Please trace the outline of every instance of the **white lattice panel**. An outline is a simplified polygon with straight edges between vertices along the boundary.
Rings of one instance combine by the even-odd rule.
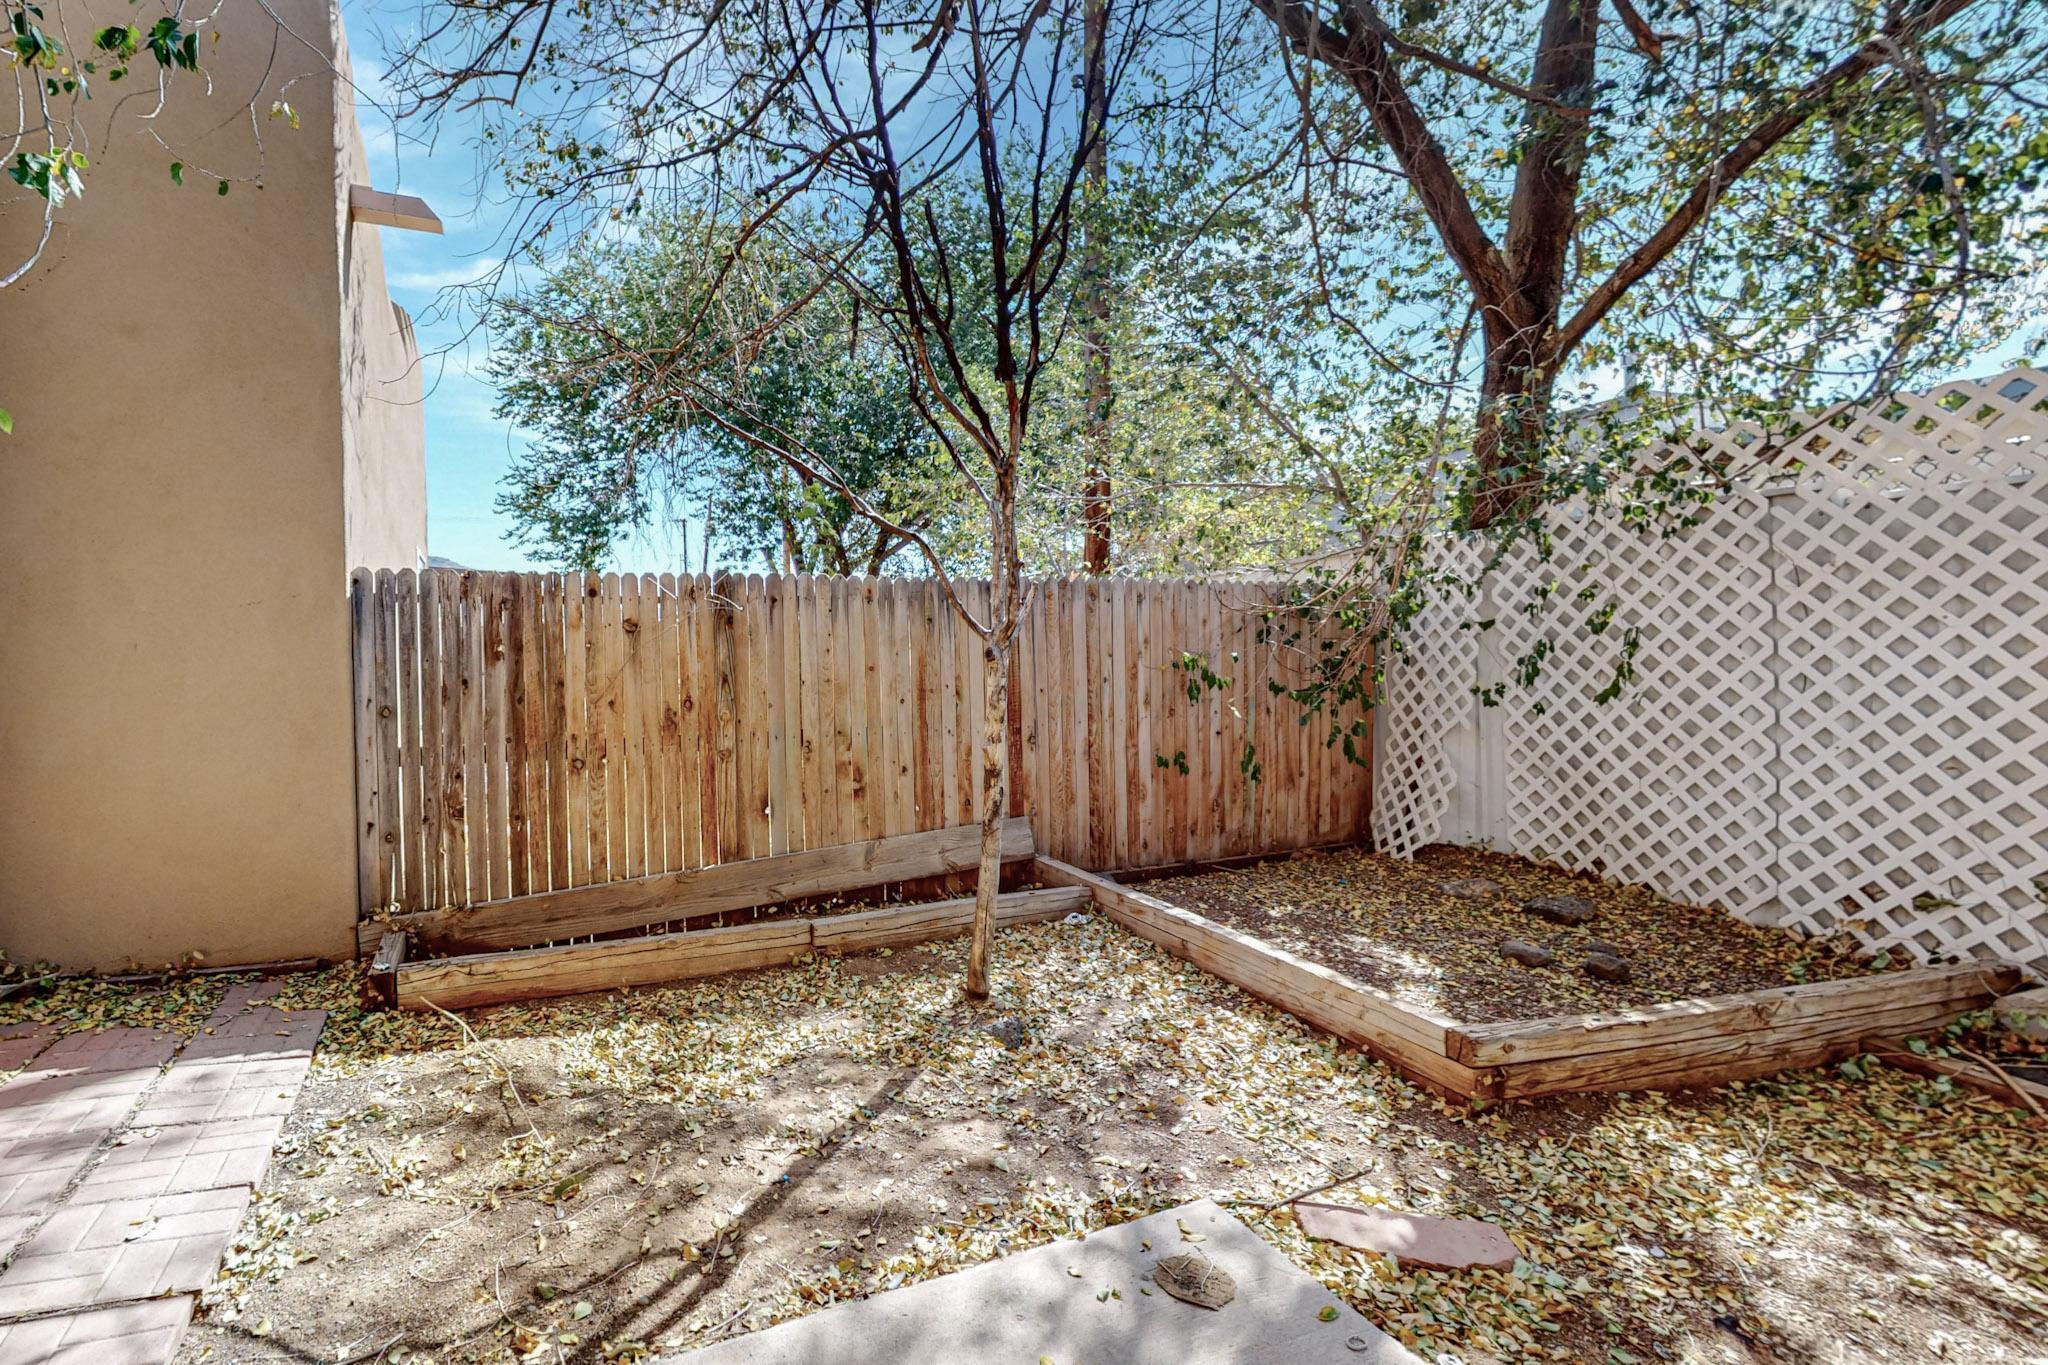
[[[1390,697],[1385,724],[1436,726],[1430,734],[1387,739],[1382,753],[1402,755],[1376,788],[1375,833],[1400,853],[1444,835],[1459,770],[1497,772],[1505,794],[1488,832],[1504,848],[1815,933],[1845,928],[1874,944],[1909,943],[1924,951],[1994,954],[2048,968],[2048,375],[2029,369],[1896,398],[1852,420],[1833,420],[1718,503],[1702,525],[1668,541],[1626,529],[1597,506],[1560,518],[1550,560],[1524,552],[1495,572],[1484,604],[1509,664],[1549,645],[1533,685],[1510,679],[1499,708],[1452,700],[1448,683],[1485,672],[1470,605],[1441,603],[1389,687],[1426,694]],[[1637,682],[1616,701],[1597,703],[1630,626],[1641,632]],[[1729,456],[1762,449],[1755,430],[1700,435],[1693,446]],[[1611,605],[1612,621],[1597,635],[1591,625]],[[1454,761],[1470,745],[1489,759]],[[1444,549],[1469,564],[1470,546]]]
[[[1560,520],[1551,561],[1541,564],[1530,550],[1503,567],[1493,602],[1506,658],[1517,661],[1548,644],[1533,685],[1510,680],[1500,702],[1506,746],[1506,845],[1532,858],[1652,887],[1668,896],[1756,915],[1768,908],[1772,896],[1769,585],[1766,537],[1759,527],[1760,495],[1730,497],[1681,541],[1624,529],[1611,514],[1579,508]],[[1593,699],[1613,681],[1629,629],[1640,632],[1636,683],[1605,704]],[[1591,623],[1608,610],[1612,620],[1596,635]]]
[[[1389,663],[1385,705],[1375,718],[1374,795],[1371,826],[1376,847],[1406,858],[1422,847],[1442,839],[1458,774],[1456,756],[1472,754],[1477,736],[1471,709],[1477,674],[1472,611],[1453,609],[1429,610],[1400,640]],[[1461,582],[1473,581],[1482,562],[1477,545],[1448,541],[1438,548],[1439,566]]]

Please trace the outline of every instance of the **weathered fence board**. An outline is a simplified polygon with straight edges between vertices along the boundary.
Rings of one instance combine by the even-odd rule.
[[[523,575],[434,570],[353,576],[362,911],[403,913],[471,906],[977,822],[984,650],[934,582],[913,579],[567,574]],[[1369,814],[1370,773],[1295,723],[1296,708],[1271,696],[1268,681],[1298,681],[1302,652],[1260,639],[1261,615],[1281,603],[1283,589],[1269,582],[1076,580],[1036,584],[1012,656],[1012,815],[1030,816],[1046,853],[1087,867],[1126,869],[1325,844],[1359,835]],[[1231,685],[1191,695],[1186,656],[1198,657]],[[988,610],[988,584],[956,586],[978,614]],[[1265,767],[1256,781],[1243,760],[1249,743]]]

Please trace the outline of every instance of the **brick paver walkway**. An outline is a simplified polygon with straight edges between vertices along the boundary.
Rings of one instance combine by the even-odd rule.
[[[0,1071],[26,1067],[0,1089],[0,1365],[159,1365],[170,1360],[195,1307],[266,1169],[273,1146],[303,1082],[325,1015],[318,1011],[285,1012],[262,1002],[273,986],[233,987],[202,1033],[189,1040],[145,1029],[124,1028],[58,1038],[47,1027],[13,1026],[0,1031]]]

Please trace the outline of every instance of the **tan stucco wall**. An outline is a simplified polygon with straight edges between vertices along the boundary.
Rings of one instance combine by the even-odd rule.
[[[277,46],[260,109],[290,80],[302,127],[265,123],[264,189],[238,184],[226,199],[190,172],[182,190],[168,178],[169,155],[105,102],[94,102],[96,154],[84,199],[66,207],[43,265],[0,297],[0,375],[17,433],[0,441],[0,677],[0,949],[73,966],[156,964],[197,948],[214,964],[350,952],[356,901],[346,572],[350,561],[345,460],[343,273],[334,79],[318,56],[288,41]],[[270,24],[253,0],[226,0],[220,44],[206,49],[215,95],[189,76],[176,81],[160,129],[186,164],[253,173],[257,159],[245,119],[231,118],[273,57]],[[0,185],[0,258],[17,259],[36,232],[31,200]],[[332,43],[334,24],[325,0],[272,0],[296,33]],[[59,0],[75,33],[133,13],[124,0]],[[350,273],[366,318],[383,290],[366,252]],[[375,420],[356,414],[358,464],[386,469],[401,456],[361,457]],[[421,512],[391,544],[425,540]]]
[[[387,295],[381,229],[366,224],[351,229],[347,219],[348,186],[373,183],[353,102],[336,101],[336,230],[341,246],[341,315],[343,330],[343,471],[346,563],[351,567],[424,568],[427,545],[422,368],[411,320]],[[347,69],[347,46],[336,11],[334,34],[343,69]]]

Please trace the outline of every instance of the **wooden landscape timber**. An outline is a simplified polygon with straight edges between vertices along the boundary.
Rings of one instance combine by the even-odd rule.
[[[968,933],[975,901],[963,899],[832,916],[771,920],[753,924],[436,959],[400,960],[395,967],[394,1001],[401,1009],[462,1008],[645,985],[789,964],[811,951],[857,952],[938,940]],[[1066,887],[1005,893],[997,898],[997,929],[1058,918],[1087,904],[1087,894]]]
[[[1034,861],[1034,879],[1042,883],[1086,888],[1101,911],[1124,928],[1256,996],[1356,1044],[1431,1088],[1462,1098],[1489,1096],[1489,1076],[1450,1058],[1444,1044],[1454,1020],[1398,1001],[1382,992],[1186,910],[1055,859],[1041,856]]]
[[[359,924],[360,947],[369,952],[389,931],[411,933],[424,947],[443,951],[519,947],[634,929],[774,904],[810,896],[867,890],[878,886],[972,870],[979,860],[979,826],[963,825],[734,862],[457,907],[395,915]],[[1001,824],[1003,858],[1007,863],[1031,858],[1034,846],[1030,821],[1012,817]]]
[[[1125,928],[1211,973],[1372,1053],[1419,1083],[1461,1099],[1496,1100],[1586,1091],[1617,1091],[1708,1086],[1838,1060],[1864,1050],[1867,1037],[1932,1030],[2014,988],[2023,974],[2008,963],[1973,962],[1674,1002],[1640,1009],[1468,1025],[1412,1004],[1103,876],[1040,855],[1033,863],[1035,881],[1086,888],[1100,911]]]

